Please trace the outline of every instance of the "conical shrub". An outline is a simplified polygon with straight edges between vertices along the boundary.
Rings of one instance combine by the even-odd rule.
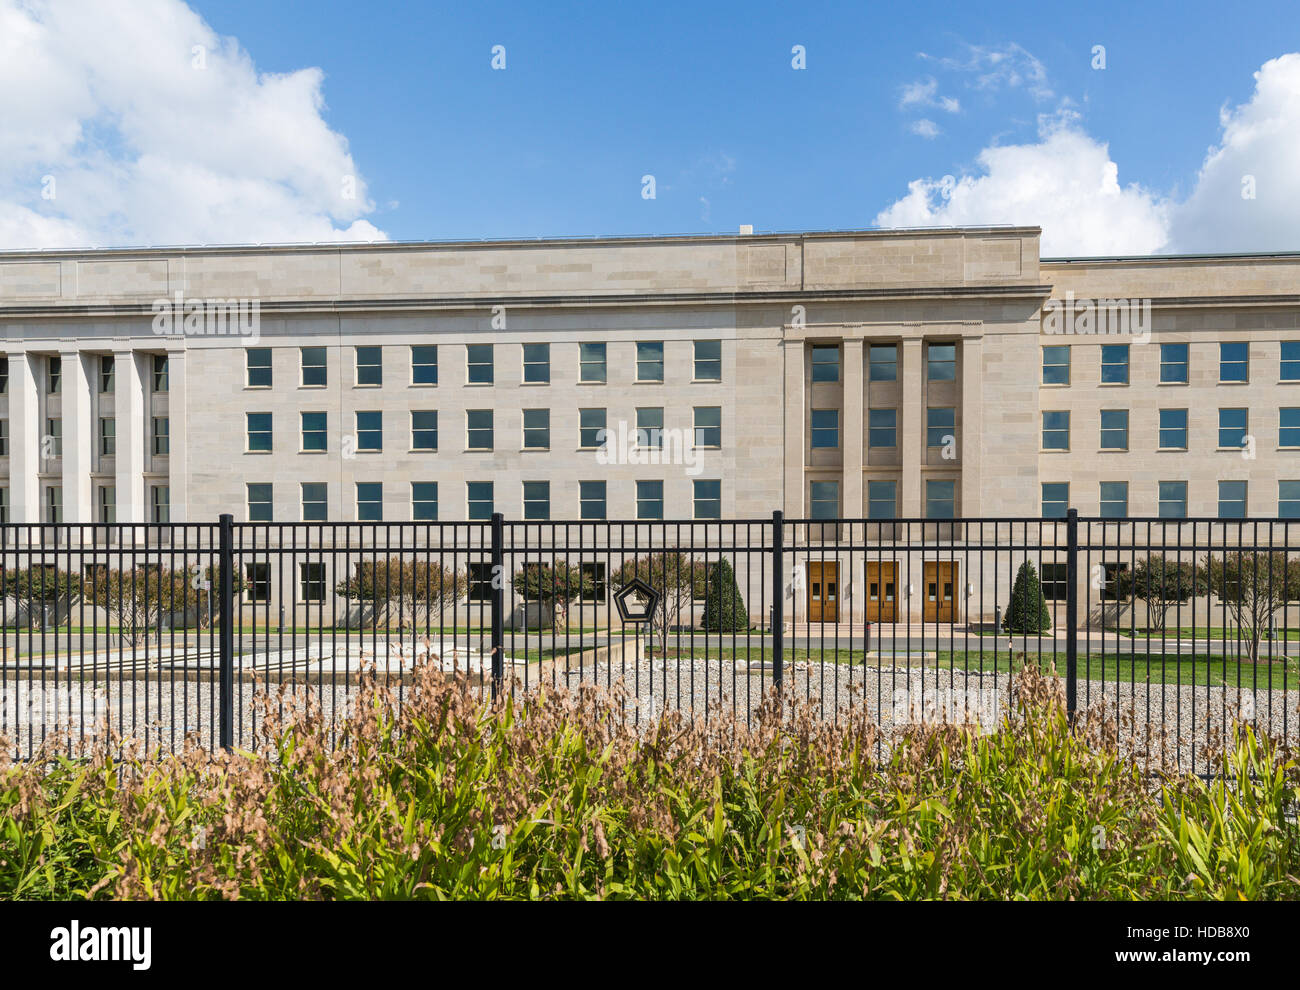
[[[716,632],[744,631],[748,629],[748,617],[746,608],[729,561],[723,559],[710,566],[708,574],[708,583],[703,620],[705,629]]]
[[[1041,587],[1038,575],[1031,561],[1027,560],[1019,568],[1013,587],[1010,604],[1003,618],[1003,629],[1009,633],[1034,634],[1051,630],[1051,617]]]

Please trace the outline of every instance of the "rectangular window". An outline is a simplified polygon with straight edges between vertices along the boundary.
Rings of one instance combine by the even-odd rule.
[[[51,357],[48,359],[47,384],[47,390],[49,394],[58,394],[61,390],[61,375],[62,363],[60,357]]]
[[[1187,449],[1188,413],[1187,409],[1159,409],[1159,449]]]
[[[584,342],[579,344],[580,352],[580,382],[589,383],[605,383],[607,379],[606,344],[602,342]]]
[[[1046,518],[1065,518],[1067,514],[1069,495],[1069,483],[1041,483],[1041,493],[1042,515]]]
[[[382,490],[382,482],[357,482],[356,487],[356,517],[358,522],[381,522],[383,517]]]
[[[1300,381],[1300,341],[1283,341],[1280,345],[1280,381]]]
[[[9,374],[9,361],[7,356],[0,355],[0,394],[7,394],[7,389]]]
[[[245,601],[252,603],[268,603],[271,598],[271,565],[269,561],[246,563],[245,568]]]
[[[1248,411],[1244,408],[1220,408],[1219,414],[1218,447],[1223,448],[1232,448],[1241,449],[1245,443],[1248,424]]]
[[[470,521],[491,520],[494,510],[493,482],[467,482],[467,493],[468,517]]]
[[[934,382],[955,381],[956,375],[956,344],[928,344],[927,349],[927,381]]]
[[[472,344],[467,346],[467,383],[472,384],[492,384],[494,380],[494,361],[493,344]]]
[[[306,451],[327,451],[327,413],[322,411],[301,412],[301,450]]]
[[[468,578],[467,599],[472,602],[491,602],[493,595],[493,579],[492,564],[488,562],[469,562],[468,567]]]
[[[98,513],[97,518],[100,523],[112,524],[116,522],[115,497],[115,486],[98,486]]]
[[[607,571],[605,562],[581,563],[581,571],[584,586],[589,582],[592,590],[588,593],[584,592],[581,597],[581,601],[605,601],[607,594]]]
[[[523,414],[523,448],[540,450],[549,449],[550,443],[549,420],[549,409],[524,409]]]
[[[1053,562],[1042,562],[1041,585],[1044,598],[1049,601],[1065,601],[1067,597],[1067,583],[1068,567],[1067,563]]]
[[[492,450],[494,446],[494,412],[490,410],[467,410],[466,414],[467,430],[467,449],[474,450]]]
[[[824,382],[838,382],[840,378],[839,369],[839,345],[814,345],[811,349],[811,374],[813,383]]]
[[[897,345],[871,345],[869,349],[869,381],[876,382],[891,382],[897,380],[898,359],[897,354]]]
[[[663,441],[664,412],[662,407],[638,407],[636,411],[636,442],[638,447],[655,448],[662,448]]]
[[[550,520],[550,481],[524,481],[523,486],[523,508],[525,520]]]
[[[411,410],[411,445],[413,450],[420,451],[436,451],[438,444],[438,414],[436,410]]]
[[[312,562],[299,562],[299,602],[323,602],[325,598],[325,564],[321,560]]]
[[[607,430],[607,411],[603,408],[580,409],[580,447],[587,449],[595,449],[605,445]]]
[[[0,487],[0,524],[8,524],[10,521],[8,487]]]
[[[100,417],[99,422],[99,452],[101,457],[110,457],[115,456],[115,419]]]
[[[383,439],[382,412],[378,411],[359,411],[355,413],[356,421],[356,429],[357,447],[359,451],[375,452],[382,451]]]
[[[606,518],[606,481],[580,481],[580,518],[584,520],[602,520]]]
[[[812,409],[811,414],[811,448],[839,448],[839,409]]]
[[[1127,384],[1129,380],[1129,367],[1130,345],[1102,345],[1101,350],[1101,382],[1105,384]]]
[[[154,485],[151,492],[152,516],[152,523],[170,523],[170,497],[169,486],[161,485]]]
[[[1182,481],[1167,482],[1163,481],[1158,483],[1159,503],[1159,509],[1158,514],[1160,518],[1185,518],[1187,514],[1187,483]]]
[[[0,456],[9,456],[9,440],[8,419],[0,419]]]
[[[1278,512],[1278,517],[1285,519],[1300,519],[1300,481],[1290,480],[1279,481]]]
[[[880,519],[894,519],[897,511],[897,482],[892,480],[868,481],[868,518],[873,520]]]
[[[246,387],[271,387],[273,383],[272,376],[272,353],[270,348],[251,348],[246,350]]]
[[[378,346],[357,346],[355,350],[356,384],[360,386],[382,386],[382,348]]]
[[[1242,480],[1218,481],[1218,517],[1225,519],[1242,519],[1246,517],[1247,499],[1247,482]]]
[[[411,345],[412,384],[432,386],[438,384],[438,363],[437,358],[438,350],[437,345]]]
[[[636,484],[637,518],[647,520],[662,520],[664,516],[663,480],[638,480]]]
[[[326,521],[328,517],[328,485],[324,483],[301,483],[301,509],[303,521]]]
[[[810,485],[810,518],[819,520],[834,519],[839,518],[839,483],[835,481],[812,481]]]
[[[301,384],[305,387],[325,387],[327,383],[327,356],[325,347],[314,346],[300,348],[301,374]]]
[[[694,446],[704,448],[721,448],[721,407],[702,407],[696,406],[694,410]]]
[[[722,377],[721,341],[717,340],[694,342],[694,380],[699,381],[720,381]]]
[[[1248,382],[1249,375],[1248,344],[1244,342],[1220,343],[1220,382]]]
[[[1160,383],[1186,384],[1189,380],[1189,345],[1185,343],[1160,344]]]
[[[1129,414],[1128,410],[1101,410],[1100,415],[1101,424],[1100,437],[1100,447],[1104,450],[1128,450],[1128,432]]]
[[[952,480],[927,480],[926,485],[926,517],[932,519],[947,519],[956,517],[956,482]]]
[[[250,483],[246,485],[247,493],[247,518],[249,522],[271,522],[273,517],[273,486],[269,483]]]
[[[169,391],[169,364],[167,355],[154,355],[152,360],[153,370],[152,378],[153,384],[153,392],[158,393],[165,393]]]
[[[942,447],[952,442],[955,438],[955,408],[945,407],[927,407],[927,447]]]
[[[702,480],[698,479],[693,481],[693,510],[695,519],[721,519],[721,480]]]
[[[870,448],[895,448],[896,444],[897,409],[870,409],[868,417],[868,442]]]
[[[272,452],[272,414],[268,412],[246,413],[246,451],[251,452]]]
[[[411,482],[412,517],[413,521],[430,522],[438,521],[438,482]]]
[[[1044,450],[1069,450],[1070,411],[1042,411],[1042,446]]]
[[[153,417],[152,422],[152,454],[159,456],[165,456],[169,454],[169,417]]]
[[[49,450],[52,457],[62,457],[62,424],[60,418],[47,418],[47,424],[46,437],[48,441]]]
[[[1124,519],[1128,516],[1127,508],[1128,482],[1101,482],[1099,488],[1099,515],[1103,518]]]
[[[113,393],[115,389],[115,358],[109,354],[99,357],[99,393]]]
[[[1279,446],[1289,448],[1300,447],[1300,406],[1279,409]]]
[[[1099,592],[1099,599],[1103,601],[1113,601],[1120,598],[1118,583],[1120,575],[1126,573],[1129,569],[1128,562],[1102,562],[1103,572],[1103,585]]]
[[[636,380],[640,382],[664,382],[664,365],[663,342],[638,342],[636,346],[637,368]]]
[[[1070,345],[1065,345],[1042,346],[1042,385],[1068,385],[1070,381]]]
[[[545,343],[522,344],[523,358],[523,382],[533,384],[550,383],[549,344]]]
[[[51,524],[59,524],[63,522],[62,490],[61,486],[47,486],[45,490],[45,499],[44,510],[45,522]]]

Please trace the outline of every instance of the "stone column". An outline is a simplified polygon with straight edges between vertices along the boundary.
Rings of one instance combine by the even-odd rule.
[[[187,446],[187,412],[186,353],[182,337],[180,344],[173,346],[169,340],[168,359],[168,409],[170,438],[169,457],[170,521],[176,523],[187,522],[188,491]]]
[[[961,434],[959,444],[961,472],[959,514],[966,517],[981,515],[982,377],[982,337],[965,337],[961,346]]]
[[[140,523],[148,521],[143,475],[148,434],[145,411],[144,381],[140,362],[144,359],[129,348],[114,350],[116,429],[117,433],[115,466],[116,514],[118,523]]]
[[[802,339],[787,339],[783,341],[784,361],[784,468],[785,474],[784,511],[787,517],[802,518],[805,514],[805,469],[807,454],[805,431],[806,402],[805,385],[805,346]]]
[[[10,518],[13,523],[39,523],[41,519],[40,488],[38,475],[42,432],[36,378],[30,357],[24,348],[9,349],[9,385],[10,476],[9,480]]]
[[[843,403],[841,433],[843,464],[843,474],[841,508],[842,515],[848,518],[860,518],[865,515],[863,491],[864,445],[864,341],[845,339],[843,345]]]
[[[92,388],[96,375],[88,365],[95,358],[74,348],[60,350],[62,373],[62,428],[63,432],[62,487],[64,523],[94,523],[91,476],[97,429],[92,416]]]
[[[898,443],[901,449],[901,496],[900,514],[907,519],[924,515],[921,485],[921,467],[926,448],[923,376],[924,370],[922,339],[918,336],[903,339],[901,349],[901,404]]]

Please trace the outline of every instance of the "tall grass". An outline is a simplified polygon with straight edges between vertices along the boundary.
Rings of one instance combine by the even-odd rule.
[[[0,898],[838,898],[1293,898],[1300,895],[1299,768],[1292,754],[1244,729],[1227,742],[1222,780],[1154,780],[1116,750],[1114,727],[1095,719],[1069,722],[1055,680],[1028,668],[1019,674],[1016,709],[991,734],[951,723],[910,727],[885,741],[861,714],[833,724],[806,710],[767,704],[752,726],[719,712],[704,724],[671,713],[638,731],[625,723],[619,697],[546,691],[487,706],[464,683],[423,668],[401,704],[371,681],[347,725],[344,745],[327,746],[318,712],[287,697],[266,699],[268,756],[207,754],[194,747],[180,756],[145,759],[108,740],[71,761],[53,745],[41,760],[0,765]]]

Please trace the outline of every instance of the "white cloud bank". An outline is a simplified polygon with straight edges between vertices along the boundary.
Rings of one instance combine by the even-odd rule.
[[[261,74],[234,39],[220,37],[181,0],[136,0],[121,4],[90,0],[0,0],[0,92],[8,93],[0,136],[0,248],[385,239],[385,234],[363,217],[374,209],[342,135],[330,130],[323,118],[322,72],[314,67],[285,74]]]
[[[1193,193],[1183,201],[1134,184],[1122,186],[1108,147],[1083,131],[1077,115],[1067,111],[1040,119],[1037,143],[987,147],[977,157],[980,175],[913,180],[906,195],[878,214],[876,224],[887,227],[1008,223],[1042,226],[1044,256],[1295,250],[1300,249],[1300,53],[1294,52],[1266,62],[1255,75],[1256,88],[1249,102],[1220,114],[1222,137],[1204,159]],[[1242,197],[1246,177],[1253,177],[1254,199]]]

